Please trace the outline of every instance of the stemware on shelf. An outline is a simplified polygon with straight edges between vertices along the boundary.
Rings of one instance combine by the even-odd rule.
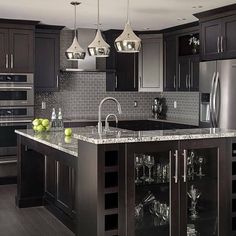
[[[205,176],[205,174],[203,174],[202,167],[205,161],[205,160],[203,156],[199,156],[197,160],[197,162],[199,166],[198,173],[196,175],[201,178]]]
[[[142,173],[143,171],[141,179],[144,181],[146,181],[147,177],[146,174],[146,170],[145,163],[146,155],[143,155],[143,169]]]
[[[135,156],[135,160],[136,176],[135,183],[138,184],[142,183],[142,181],[139,176],[139,170],[143,165],[143,156],[141,155],[136,154]]]
[[[189,192],[187,192],[188,195],[191,200],[191,208],[189,209],[191,213],[190,217],[193,221],[194,220],[198,218],[198,213],[196,209],[197,204],[199,197],[200,199],[201,193],[197,188],[196,189],[194,185],[191,185]]]
[[[147,177],[145,181],[149,183],[155,182],[154,181],[154,179],[152,177],[152,172],[151,174],[152,167],[153,167],[155,163],[154,158],[154,156],[149,155],[148,154],[145,158],[144,162],[146,166],[147,166],[149,171],[149,174],[148,179]]]

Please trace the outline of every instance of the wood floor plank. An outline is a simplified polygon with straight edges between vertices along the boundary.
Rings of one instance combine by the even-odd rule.
[[[48,211],[43,207],[28,208],[20,209],[15,206],[16,185],[2,185],[0,188],[0,235],[9,236],[74,236],[74,234],[65,226],[59,221]]]

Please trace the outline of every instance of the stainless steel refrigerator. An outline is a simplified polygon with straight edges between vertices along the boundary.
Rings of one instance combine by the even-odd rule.
[[[199,82],[200,96],[200,117],[199,121],[200,127],[214,127],[221,128],[236,129],[236,59],[231,60],[225,60],[202,62],[200,64]]]

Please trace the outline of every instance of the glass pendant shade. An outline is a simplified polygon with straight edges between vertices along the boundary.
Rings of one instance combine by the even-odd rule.
[[[102,36],[100,29],[98,29],[94,40],[88,47],[88,51],[90,56],[101,57],[108,57],[110,52],[110,45],[106,43]]]
[[[121,35],[115,40],[115,47],[117,51],[117,52],[126,53],[136,53],[140,51],[141,47],[141,40],[133,31],[129,22],[127,22],[125,26],[125,28]]]
[[[74,11],[74,38],[72,43],[70,47],[66,50],[65,54],[67,59],[70,60],[80,60],[85,58],[86,54],[85,50],[81,47],[78,41],[77,36],[76,15],[76,7],[80,4],[82,3],[78,2],[71,2],[71,5],[73,5],[75,10]]]

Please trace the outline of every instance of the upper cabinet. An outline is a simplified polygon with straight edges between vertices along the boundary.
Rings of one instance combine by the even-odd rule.
[[[36,28],[35,43],[35,91],[55,91],[58,89],[59,83],[60,57],[60,30],[64,27],[56,26],[48,26],[43,28],[41,26]]]
[[[34,73],[34,30],[35,26],[34,26],[37,22],[31,21],[27,21],[24,25],[24,21],[4,20],[3,19],[4,23],[0,23],[0,73]],[[13,23],[10,22],[15,22]]]
[[[187,27],[174,31],[169,32],[164,34],[164,91],[198,91],[199,87],[199,46],[197,42],[199,42],[199,33],[198,26],[194,26],[192,27]]]
[[[139,91],[142,92],[162,92],[163,90],[163,38],[162,34],[154,35],[149,34],[145,35],[139,35],[142,40],[142,45],[141,50],[139,53]]]
[[[199,18],[200,22],[200,37],[201,41],[200,52],[201,60],[210,60],[227,59],[236,58],[236,30],[235,32],[236,26],[236,4],[228,6],[208,11],[196,14],[195,16]]]
[[[110,55],[106,60],[106,70],[108,70],[107,74],[107,78],[106,85],[107,91],[138,91],[138,54],[136,53],[133,54],[121,53],[116,52],[116,50],[114,44],[115,39],[121,34],[121,31],[114,30],[111,30],[104,32],[107,41],[111,47]]]

